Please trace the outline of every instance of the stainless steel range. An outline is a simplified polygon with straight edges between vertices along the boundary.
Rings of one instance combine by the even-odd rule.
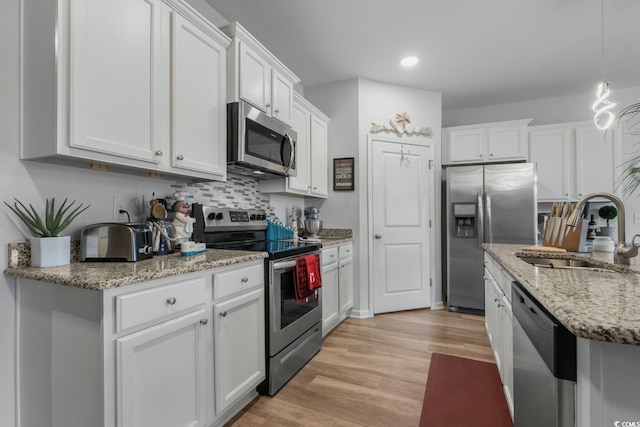
[[[322,342],[321,318],[322,314],[322,288],[317,289],[316,293],[302,302],[295,300],[294,277],[296,273],[296,260],[300,257],[312,254],[320,254],[322,244],[281,240],[275,241],[266,240],[267,219],[264,210],[249,210],[209,207],[194,203],[192,207],[195,222],[193,237],[195,241],[205,242],[209,248],[268,252],[269,256],[265,261],[266,341],[267,379],[257,388],[260,393],[274,395],[320,350]]]

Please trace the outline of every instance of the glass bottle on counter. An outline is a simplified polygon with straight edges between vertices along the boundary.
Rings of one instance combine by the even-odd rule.
[[[594,215],[591,215],[591,218],[589,223],[588,224],[588,229],[587,238],[589,239],[593,239],[597,236],[596,231],[597,233],[597,224],[594,219]]]

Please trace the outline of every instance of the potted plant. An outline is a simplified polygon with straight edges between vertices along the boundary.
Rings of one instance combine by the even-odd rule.
[[[44,218],[40,216],[34,207],[30,203],[28,208],[16,198],[13,206],[4,202],[18,217],[35,237],[31,239],[31,266],[36,267],[46,267],[66,265],[70,263],[70,236],[59,236],[60,232],[67,228],[76,217],[90,207],[90,204],[83,208],[83,203],[73,208],[75,200],[68,204],[66,198],[56,211],[55,200],[53,197],[51,200],[47,199]]]
[[[625,197],[633,194],[640,185],[640,155],[638,155],[626,162],[626,165],[618,181],[618,186],[621,186]],[[631,135],[640,136],[640,102],[636,102],[621,110],[616,116],[617,126],[625,126],[625,132]],[[639,140],[636,145],[640,144]]]
[[[616,218],[617,214],[617,209],[613,206],[609,205],[605,205],[599,209],[598,213],[600,217],[606,220],[606,227],[601,227],[601,235],[607,236],[614,237],[615,231],[615,227],[609,227],[609,220]]]

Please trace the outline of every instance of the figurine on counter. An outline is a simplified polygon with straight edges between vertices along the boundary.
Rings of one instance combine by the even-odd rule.
[[[193,226],[197,219],[190,217],[189,212],[189,206],[185,200],[177,200],[173,205],[172,209],[175,212],[173,222],[177,235],[176,246],[190,239],[193,232]]]

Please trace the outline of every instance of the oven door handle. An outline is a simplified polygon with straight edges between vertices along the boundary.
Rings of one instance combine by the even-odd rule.
[[[291,261],[277,262],[273,264],[273,270],[276,271],[295,267],[296,265],[296,261],[295,260]]]

